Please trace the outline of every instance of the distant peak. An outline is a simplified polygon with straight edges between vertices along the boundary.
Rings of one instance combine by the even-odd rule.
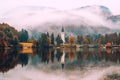
[[[88,10],[92,11],[97,12],[98,10],[105,14],[111,15],[112,14],[109,8],[105,6],[101,5],[88,5],[86,6],[85,6],[78,8],[74,9],[77,10]]]

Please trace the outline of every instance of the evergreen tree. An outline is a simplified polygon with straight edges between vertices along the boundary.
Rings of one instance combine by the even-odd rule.
[[[52,32],[51,37],[51,44],[54,45],[54,34]]]
[[[49,33],[47,31],[47,37],[49,37]]]
[[[59,34],[58,35],[56,38],[57,45],[58,45],[59,47],[62,42],[62,40]]]
[[[28,34],[27,30],[22,29],[22,31],[20,33],[19,38],[20,42],[27,42],[29,37]]]
[[[47,37],[45,33],[42,33],[41,38],[41,46],[43,47],[46,43],[46,39]]]
[[[68,43],[68,38],[69,40],[68,36],[66,37],[65,38],[65,42]]]

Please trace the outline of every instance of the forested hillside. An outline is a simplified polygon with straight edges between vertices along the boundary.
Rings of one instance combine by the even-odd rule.
[[[1,23],[3,24],[0,24],[0,46],[8,46],[17,45],[18,41],[19,32],[13,27],[5,23]]]

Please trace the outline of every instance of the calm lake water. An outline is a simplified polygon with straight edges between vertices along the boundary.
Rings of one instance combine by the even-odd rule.
[[[94,48],[79,48],[75,49],[43,49],[39,50],[35,49],[11,50],[0,50],[0,80],[106,80],[120,80],[120,49],[112,49]]]

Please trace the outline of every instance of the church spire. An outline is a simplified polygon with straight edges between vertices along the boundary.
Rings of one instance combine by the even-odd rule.
[[[64,32],[64,29],[63,26],[61,32]]]

